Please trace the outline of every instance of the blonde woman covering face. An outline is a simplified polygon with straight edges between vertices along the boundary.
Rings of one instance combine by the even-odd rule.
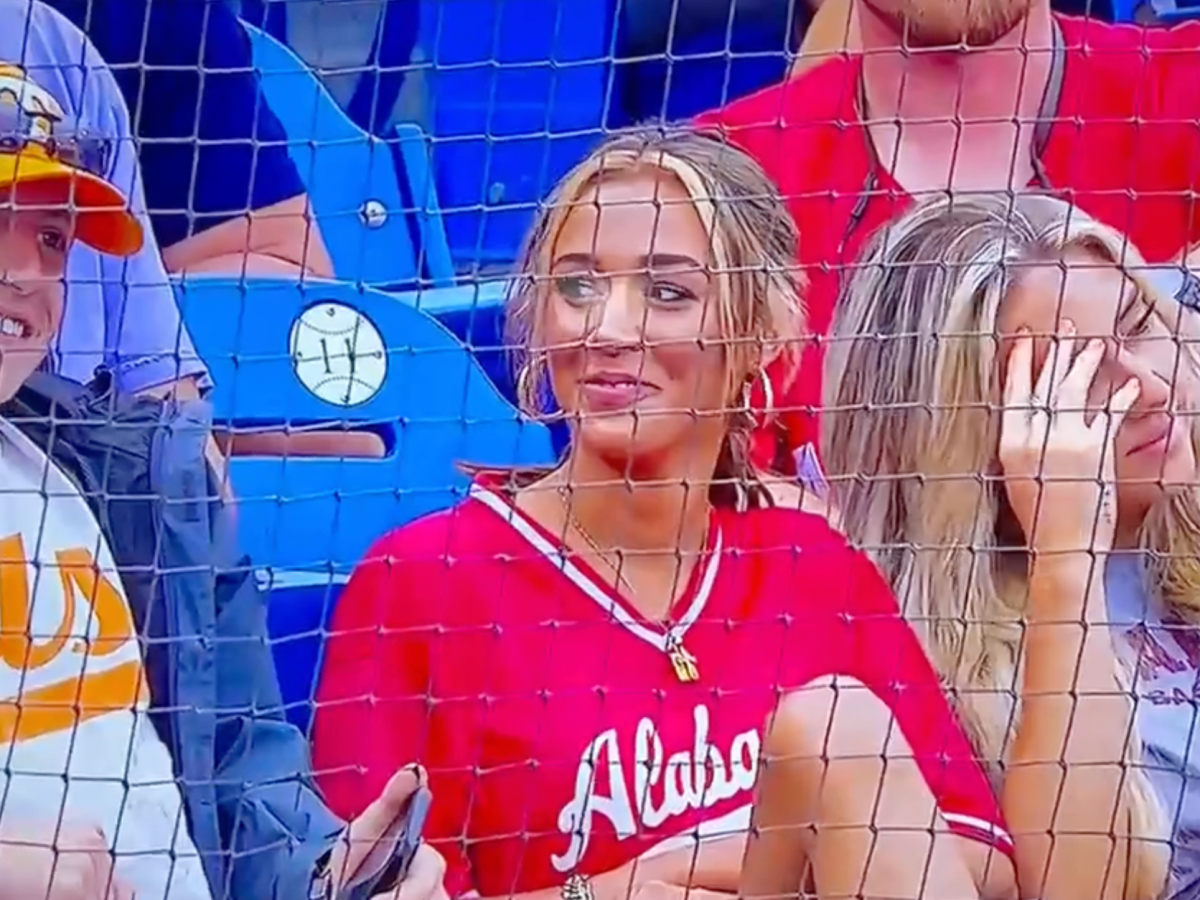
[[[921,205],[878,236],[842,295],[827,359],[823,453],[842,524],[852,541],[870,550],[921,634],[982,756],[989,761],[1014,838],[1021,895],[1048,898],[1149,898],[1167,896],[1196,897],[1200,884],[1200,744],[1193,735],[1200,646],[1194,624],[1200,616],[1200,520],[1194,411],[1199,401],[1192,312],[1155,292],[1153,275],[1123,236],[1062,202],[1045,196],[985,196]]]

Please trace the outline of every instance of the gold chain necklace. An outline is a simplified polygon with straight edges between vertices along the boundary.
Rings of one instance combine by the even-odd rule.
[[[572,507],[569,488],[560,485],[558,492],[564,508],[568,526],[579,534],[595,555],[611,569],[618,582],[631,596],[637,593],[622,571],[625,554],[620,550],[604,550],[579,520]],[[693,683],[699,680],[698,660],[686,647],[674,623],[668,622],[663,624],[665,644],[664,648],[677,679],[683,683]],[[618,564],[614,565],[609,556],[615,553],[618,558]]]

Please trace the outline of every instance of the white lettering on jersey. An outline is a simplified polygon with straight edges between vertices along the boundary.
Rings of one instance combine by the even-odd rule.
[[[707,809],[754,787],[762,741],[756,728],[734,736],[727,759],[719,748],[709,743],[709,710],[703,704],[694,707],[694,739],[690,748],[667,755],[653,720],[643,717],[635,728],[634,749],[633,795],[638,805],[631,803],[630,782],[621,758],[617,731],[609,728],[585,747],[578,767],[573,798],[561,810],[558,823],[561,832],[570,838],[565,854],[552,856],[552,864],[560,873],[573,870],[588,851],[594,815],[606,817],[621,841],[638,833],[637,820],[644,829],[658,829],[671,818],[692,810]]]

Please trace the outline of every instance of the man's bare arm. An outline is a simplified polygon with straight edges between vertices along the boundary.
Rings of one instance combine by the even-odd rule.
[[[303,275],[321,278],[333,278],[333,265],[312,215],[308,195],[301,195],[221,223],[163,249],[162,256],[171,273],[267,276],[285,277]]]

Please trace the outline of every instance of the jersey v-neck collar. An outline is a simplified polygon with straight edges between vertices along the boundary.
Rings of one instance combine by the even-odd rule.
[[[672,620],[669,629],[654,625],[632,607],[626,599],[599,578],[591,567],[573,560],[562,541],[525,514],[500,494],[480,484],[474,484],[468,495],[496,514],[516,536],[552,565],[579,593],[632,635],[665,653],[670,651],[668,634],[680,640],[702,615],[713,593],[723,556],[723,534],[716,520],[710,533],[708,552],[701,566],[694,571],[683,594],[673,606],[673,610],[682,609],[681,614]]]

